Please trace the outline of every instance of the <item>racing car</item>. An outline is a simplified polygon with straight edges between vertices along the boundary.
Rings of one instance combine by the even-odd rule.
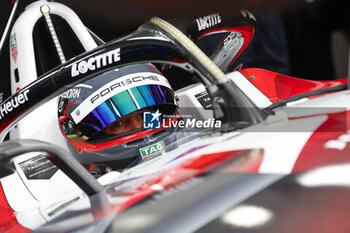
[[[255,32],[255,18],[250,12],[243,10],[228,18],[215,13],[192,20],[182,31],[156,16],[142,25],[135,32],[107,43],[88,30],[73,11],[62,4],[42,0],[31,3],[17,18],[8,36],[12,95],[0,104],[0,157],[1,185],[0,200],[1,210],[0,230],[6,232],[256,232],[348,232],[349,187],[348,144],[350,140],[348,122],[349,93],[346,79],[327,81],[313,81],[296,78],[257,68],[248,68],[228,73],[228,69],[248,45]],[[111,137],[105,129],[111,125],[117,128],[136,119],[142,119],[143,126]],[[172,80],[166,78],[166,73],[175,72],[175,66],[190,73]],[[101,114],[103,105],[103,113],[112,110],[119,113],[108,118]],[[172,90],[173,81],[185,85]],[[213,46],[207,46],[211,40],[217,41]],[[124,104],[119,102],[123,98],[130,100]],[[130,108],[132,102],[136,109],[122,111]]]

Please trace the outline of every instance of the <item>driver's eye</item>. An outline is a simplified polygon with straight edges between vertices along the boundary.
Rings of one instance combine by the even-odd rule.
[[[117,128],[121,126],[123,124],[122,121],[118,121],[114,123],[113,122],[112,128]]]

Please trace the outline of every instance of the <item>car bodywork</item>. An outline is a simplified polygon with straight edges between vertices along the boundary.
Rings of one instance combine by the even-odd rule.
[[[221,81],[217,78],[222,74],[215,67],[211,70],[190,53],[192,48],[184,46],[176,36],[150,22],[134,33],[98,47],[98,44],[81,23],[74,13],[62,5],[44,1],[38,1],[28,7],[15,24],[10,35],[12,96],[0,105],[0,127],[2,136],[12,127],[9,142],[3,142],[1,149],[2,172],[0,201],[3,218],[2,229],[9,232],[58,232],[80,231],[93,232],[211,232],[215,230],[245,232],[315,231],[322,232],[346,232],[348,228],[346,221],[349,202],[347,198],[349,183],[346,178],[348,173],[348,124],[349,90],[335,91],[331,88],[347,85],[347,80],[313,81],[299,79],[260,69],[250,68],[225,74]],[[162,155],[120,173],[112,172],[100,177],[98,183],[65,152],[40,143],[23,139],[36,139],[62,147],[66,145],[57,123],[57,95],[69,89],[79,82],[90,78],[92,74],[143,60],[152,61],[164,60],[200,74],[201,83],[193,84],[176,91],[180,108],[199,109],[195,117],[206,119],[213,112],[205,109],[198,94],[204,93],[219,100],[212,102],[217,117],[222,113],[225,130],[190,133],[179,141],[180,146]],[[35,24],[41,17],[40,7],[44,4],[49,5],[53,14],[59,15],[67,21],[81,42],[85,54],[74,56],[69,61],[46,73],[39,74],[36,62],[34,41],[21,39],[32,38],[31,34]],[[73,67],[80,62],[116,49],[120,49],[120,60],[79,74],[73,73]],[[247,33],[235,54],[240,54],[251,38]],[[282,107],[270,109],[271,105],[296,96],[300,97],[282,103]],[[209,24],[206,36],[216,31]],[[10,176],[8,170],[16,170]],[[236,30],[242,32],[240,25]],[[47,152],[42,155],[38,151]]]

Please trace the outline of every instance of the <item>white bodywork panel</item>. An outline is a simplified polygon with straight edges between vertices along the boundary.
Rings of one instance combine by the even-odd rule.
[[[36,65],[33,44],[33,29],[36,23],[42,16],[40,9],[41,5],[49,5],[51,14],[60,16],[65,19],[81,42],[86,51],[90,50],[98,46],[97,45],[79,18],[70,8],[58,3],[43,1],[38,1],[28,6],[22,15],[16,21],[11,32],[11,36],[15,35],[17,44],[17,55],[15,60],[10,54],[11,78],[11,93],[13,94],[20,89],[26,86],[37,79]],[[25,138],[36,139],[64,146],[64,141],[59,136],[59,130],[57,118],[57,98],[55,98],[35,110],[20,122],[19,122],[15,128],[10,131],[10,139],[19,138],[23,139]],[[18,69],[19,77],[19,82],[16,82],[15,76],[14,74],[16,69]]]
[[[42,224],[54,216],[45,215],[45,210],[56,208],[66,201],[80,196],[82,192],[78,186],[72,181],[59,169],[50,179],[38,179],[28,180],[19,165],[25,160],[38,156],[39,153],[31,153],[16,158],[14,162],[17,172],[0,180],[10,208],[17,212],[17,220],[24,226],[32,229]],[[36,67],[33,43],[33,29],[36,23],[42,16],[40,9],[41,5],[49,5],[51,14],[61,16],[69,24],[86,51],[90,50],[98,46],[97,45],[79,18],[70,8],[58,3],[43,1],[38,1],[28,6],[22,15],[18,18],[11,31],[11,36],[15,36],[17,49],[17,53],[15,59],[10,53],[11,79],[11,93],[13,94],[37,79]],[[60,134],[57,115],[58,101],[56,97],[31,113],[18,123],[10,132],[10,139],[35,139],[62,146],[66,146],[66,141]],[[16,80],[15,75],[16,68],[18,70],[19,80]],[[34,219],[35,212],[41,213]]]

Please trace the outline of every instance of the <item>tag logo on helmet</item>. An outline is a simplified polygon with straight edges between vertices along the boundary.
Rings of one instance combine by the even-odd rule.
[[[99,55],[90,58],[86,61],[84,60],[79,62],[72,65],[71,74],[72,77],[78,76],[79,74],[83,74],[89,71],[90,70],[94,70],[104,66],[109,65],[120,60],[120,47],[116,49]]]
[[[146,129],[159,129],[161,125],[161,120],[160,118],[161,114],[158,109],[156,112],[144,112],[143,115],[143,128]]]

